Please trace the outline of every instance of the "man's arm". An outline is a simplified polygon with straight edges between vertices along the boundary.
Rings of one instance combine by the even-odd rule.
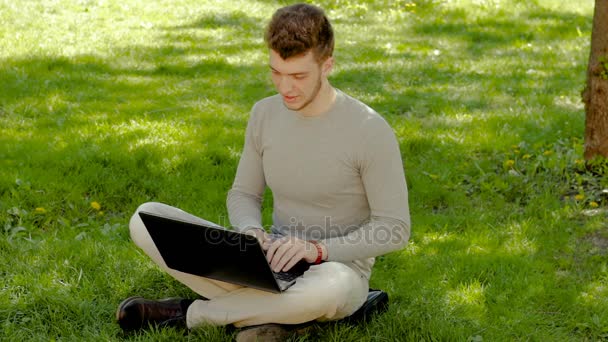
[[[410,219],[407,187],[398,143],[392,130],[384,120],[375,120],[372,127],[372,134],[362,141],[361,150],[360,172],[370,208],[370,219],[359,227],[353,227],[349,233],[341,237],[333,237],[322,241],[327,249],[327,261],[349,261],[375,257],[396,250],[401,249],[406,245],[410,235]]]
[[[241,156],[232,188],[228,193],[227,200],[227,208],[231,225],[237,230],[243,232],[255,228],[263,230],[261,214],[261,206],[263,195],[266,185],[263,169],[261,151],[259,137],[259,130],[255,107],[255,105],[247,125],[244,147]]]

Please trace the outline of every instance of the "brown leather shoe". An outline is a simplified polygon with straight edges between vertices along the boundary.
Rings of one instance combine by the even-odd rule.
[[[121,328],[126,332],[138,330],[145,328],[151,325],[159,327],[178,327],[187,328],[186,321],[186,315],[188,307],[194,301],[190,299],[174,298],[170,298],[158,300],[148,300],[138,296],[125,299],[118,307],[116,314],[117,321]]]

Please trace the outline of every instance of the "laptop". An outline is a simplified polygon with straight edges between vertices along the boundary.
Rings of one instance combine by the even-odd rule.
[[[230,230],[210,223],[186,221],[141,211],[139,215],[151,237],[168,267],[179,271],[226,282],[254,288],[275,293],[279,293],[284,291],[295,283],[297,278],[303,274],[308,268],[309,264],[303,260],[298,263],[287,272],[274,273],[266,259],[265,253],[256,237],[251,235]]]

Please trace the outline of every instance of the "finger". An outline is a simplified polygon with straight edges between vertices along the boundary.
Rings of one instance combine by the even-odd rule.
[[[262,235],[262,240],[265,242],[269,242],[273,240],[272,237],[272,235],[267,233],[268,232],[264,232],[263,237]]]
[[[268,246],[274,242],[274,241],[281,240],[286,240],[286,238],[278,234],[271,234],[265,233],[264,236],[264,243]]]
[[[272,244],[273,240],[272,240],[266,236],[265,236],[263,241],[261,243],[262,249],[267,252]]]
[[[266,255],[267,260],[270,264],[273,259],[276,251],[282,244],[283,243],[279,240],[276,240],[269,243],[266,254]]]
[[[274,268],[274,272],[278,272],[285,269],[284,268],[293,258],[293,257],[299,253],[299,250],[297,245],[283,245],[289,247],[285,249],[285,250],[281,257],[277,260],[277,255],[275,255],[275,259],[277,262]]]
[[[304,251],[299,251],[299,252],[295,254],[287,264],[283,267],[282,271],[284,272],[288,271],[297,263],[304,258]]]
[[[271,261],[271,267],[276,273],[279,269],[280,271],[279,264],[285,254],[291,247],[289,244],[283,243],[276,249],[276,250]]]
[[[258,242],[264,251],[264,247],[265,237],[267,234],[266,232],[261,229],[255,228],[253,229],[252,229],[245,231],[245,234],[247,234],[255,237]]]
[[[245,233],[246,234],[253,236],[259,239],[263,234],[266,234],[265,231],[260,228],[253,228],[246,230]]]

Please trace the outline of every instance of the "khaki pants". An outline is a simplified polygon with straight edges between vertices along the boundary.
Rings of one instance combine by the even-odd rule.
[[[143,224],[138,214],[139,211],[145,211],[179,219],[202,222],[206,221],[176,208],[160,203],[145,203],[139,207],[130,222],[130,233],[133,240],[159,267],[197,293],[210,300],[196,300],[189,308],[187,314],[187,326],[192,328],[202,324],[221,325],[233,324],[237,327],[269,323],[298,324],[314,320],[325,321],[343,318],[355,312],[366,301],[368,289],[368,280],[349,267],[339,262],[326,262],[319,265],[312,265],[296,283],[283,293],[277,294],[210,279],[181,272],[168,268]]]

